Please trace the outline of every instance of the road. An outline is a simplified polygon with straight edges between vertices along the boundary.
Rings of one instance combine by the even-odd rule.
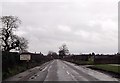
[[[78,66],[75,65],[71,63],[60,60],[54,60],[52,61],[40,71],[35,74],[28,79],[26,80],[29,81],[44,81],[44,83],[48,81],[75,81],[73,82],[82,81],[117,81],[117,79],[116,78],[112,78],[112,77],[96,71],[85,68]]]

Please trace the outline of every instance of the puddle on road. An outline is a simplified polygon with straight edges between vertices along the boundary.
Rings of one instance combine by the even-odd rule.
[[[24,76],[20,76],[17,78],[22,78]]]

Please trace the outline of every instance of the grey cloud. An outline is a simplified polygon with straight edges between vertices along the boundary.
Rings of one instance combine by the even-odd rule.
[[[117,52],[117,3],[115,0],[111,0],[103,2],[104,1],[98,0],[99,1],[93,0],[92,1],[86,0],[72,0],[68,1],[68,0],[63,1],[57,0],[56,2],[54,1],[49,1],[45,0],[47,1],[35,2],[26,2],[22,3],[12,2],[13,3],[8,2],[4,2],[3,5],[3,15],[14,15],[19,17],[22,21],[22,25],[21,25],[16,33],[17,34],[21,36],[23,36],[29,40],[29,50],[32,51],[41,51],[46,54],[49,50],[58,51],[58,47],[63,43],[66,43],[72,53],[89,52],[94,51],[100,53],[98,52],[105,53],[110,53]]]

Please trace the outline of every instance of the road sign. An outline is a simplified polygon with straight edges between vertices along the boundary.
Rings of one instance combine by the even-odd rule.
[[[29,61],[31,59],[31,55],[29,54],[21,54],[20,56],[20,60],[25,60]]]

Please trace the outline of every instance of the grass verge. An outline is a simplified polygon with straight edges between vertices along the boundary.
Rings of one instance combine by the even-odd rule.
[[[120,66],[111,65],[107,64],[101,64],[97,65],[94,65],[87,68],[89,68],[100,71],[101,72],[108,74],[116,78],[120,79]]]
[[[120,66],[116,66],[107,64],[101,64],[99,65],[94,65],[90,67],[93,68],[94,68],[103,70],[116,73],[120,74]]]

